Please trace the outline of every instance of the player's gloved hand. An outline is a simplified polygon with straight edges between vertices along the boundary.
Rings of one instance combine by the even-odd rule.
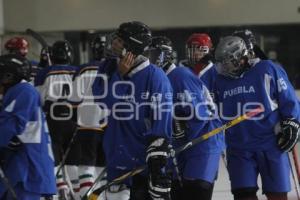
[[[15,151],[19,150],[22,146],[23,143],[21,141],[17,136],[14,136],[10,141],[7,147],[9,150]]]
[[[149,176],[148,187],[149,193],[152,199],[155,200],[169,200],[171,199],[170,195],[171,187],[171,180],[167,173],[165,169],[167,163],[168,153],[168,145],[167,141],[163,138],[155,138],[157,139],[153,139],[147,149],[147,154],[146,159],[149,171]]]
[[[38,65],[38,67],[43,68],[47,67],[49,63],[49,60],[47,59],[51,59],[49,57],[50,48],[48,47],[46,48],[42,48],[42,49],[40,53],[40,61]]]
[[[277,137],[277,143],[279,147],[282,151],[287,152],[291,151],[298,141],[299,135],[300,126],[299,122],[295,119],[288,119],[281,121],[280,124],[281,129],[278,134]]]
[[[12,154],[13,154],[17,151],[23,146],[21,140],[16,136],[14,136],[10,141],[8,145],[5,147],[0,148],[0,165],[4,166],[9,159],[11,158]]]

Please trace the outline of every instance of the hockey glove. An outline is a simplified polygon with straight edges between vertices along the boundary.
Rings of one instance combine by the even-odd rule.
[[[153,200],[170,200],[171,183],[171,179],[170,178],[167,174],[165,168],[167,163],[168,155],[168,145],[167,141],[163,138],[155,138],[157,139],[153,139],[149,146],[148,145],[147,152],[146,161],[148,166],[149,172],[148,190],[150,195]]]
[[[277,143],[280,149],[285,152],[290,152],[296,144],[298,140],[299,136],[299,131],[300,125],[298,121],[294,119],[287,119],[282,121],[281,121],[280,125],[281,129],[278,134],[277,137]]]
[[[43,68],[47,67],[49,64],[49,59],[50,59],[49,57],[50,47],[45,47],[47,48],[42,48],[41,52],[40,53],[40,61],[38,65],[38,67]]]
[[[8,149],[13,150],[11,151],[16,151],[20,149],[21,148],[23,143],[21,141],[17,136],[14,136],[10,141],[8,145]]]
[[[5,165],[6,161],[10,158],[11,158],[12,154],[13,154],[20,149],[23,145],[23,144],[17,136],[14,136],[10,141],[8,145],[6,147],[0,148],[0,165]]]

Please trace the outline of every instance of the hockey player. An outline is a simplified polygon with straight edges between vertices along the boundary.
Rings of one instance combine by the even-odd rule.
[[[211,49],[212,51],[212,43],[211,39],[209,35],[205,33],[193,33],[188,39],[186,43],[186,54],[187,60],[182,61],[183,65],[191,68],[195,74],[199,76],[207,70],[211,68],[212,64],[211,59],[212,61]]]
[[[240,115],[255,107],[259,106],[264,109],[262,115],[253,120],[244,122],[228,130],[226,134],[228,167],[232,191],[235,200],[257,200],[256,193],[258,189],[257,182],[258,175],[260,175],[262,180],[262,190],[269,200],[287,200],[287,194],[290,190],[290,166],[288,160],[288,152],[293,148],[297,141],[299,136],[299,104],[294,90],[282,69],[277,66],[270,60],[259,60],[249,63],[249,59],[253,55],[249,55],[245,42],[241,38],[234,36],[227,36],[220,41],[215,51],[215,55],[217,70],[219,74],[216,79],[217,99],[222,105],[220,108],[221,116],[225,121],[234,116]],[[275,131],[276,124],[279,124],[281,131]]]
[[[152,38],[150,29],[143,23],[134,21],[121,24],[117,30],[111,46],[113,51],[119,58],[117,63],[113,61],[106,62],[104,66],[99,68],[99,74],[104,74],[108,81],[103,78],[96,78],[93,87],[94,95],[98,96],[104,92],[107,94],[103,99],[98,99],[98,101],[104,103],[111,112],[108,118],[108,124],[104,135],[103,146],[106,157],[107,173],[107,179],[110,181],[140,166],[148,164],[148,170],[127,180],[121,185],[111,187],[106,193],[109,200],[118,199],[128,199],[128,188],[130,188],[130,199],[141,200],[157,199],[170,200],[170,193],[171,183],[164,170],[167,161],[168,147],[171,135],[172,96],[170,83],[162,70],[156,67],[150,63],[148,58],[142,55],[149,46]]]
[[[214,93],[213,93],[215,85],[215,78],[217,75],[216,69],[212,61],[213,57],[212,52],[213,45],[211,39],[209,35],[205,33],[193,33],[188,39],[186,43],[186,46],[187,60],[181,64],[185,66],[190,68],[203,82],[209,91],[214,101]]]
[[[54,163],[50,140],[44,115],[42,111],[40,96],[34,87],[26,81],[30,78],[30,65],[28,61],[22,57],[17,55],[4,55],[0,57],[0,93],[4,95],[3,100],[3,105],[0,111],[0,127],[1,131],[0,138],[0,154],[1,166],[11,185],[16,193],[18,200],[40,200],[41,195],[51,195],[56,193],[54,170]],[[14,199],[2,181],[0,183],[0,200],[9,200]]]
[[[105,58],[104,52],[105,48],[106,37],[102,35],[98,35],[92,40],[91,47],[93,60],[87,64],[82,65],[75,76],[73,83],[74,87],[73,95],[70,100],[77,106],[77,118],[76,122],[79,126],[77,133],[77,138],[76,142],[80,145],[81,155],[78,155],[79,159],[78,174],[79,185],[75,185],[75,191],[79,192],[79,196],[83,197],[94,182],[94,175],[100,173],[104,167],[104,154],[102,148],[102,137],[104,124],[100,125],[100,120],[101,110],[94,102],[92,91],[92,85],[97,75],[98,69]],[[95,165],[100,168],[96,173],[95,171]]]
[[[221,122],[218,118],[214,118],[212,111],[213,102],[208,90],[202,82],[192,71],[185,67],[176,67],[173,62],[172,52],[173,50],[171,41],[168,38],[159,36],[153,38],[150,53],[150,58],[154,58],[155,63],[165,71],[173,87],[175,116],[173,122],[173,144],[174,148],[178,147],[187,143],[193,139],[199,137],[203,134],[221,126]],[[172,200],[182,200],[186,199],[193,200],[211,200],[214,184],[218,169],[220,156],[224,146],[224,134],[218,134],[188,150],[179,154],[178,159],[179,170],[182,177],[182,189],[179,183],[174,182],[172,190]]]
[[[53,44],[51,54],[51,60],[53,65],[43,69],[40,71],[38,76],[35,81],[35,85],[40,93],[43,104],[43,108],[46,113],[47,120],[51,137],[52,138],[56,169],[61,164],[63,155],[64,155],[71,139],[76,130],[76,123],[72,121],[72,106],[68,101],[71,96],[73,91],[72,86],[72,82],[73,76],[77,69],[78,68],[71,65],[73,54],[71,45],[66,41],[58,41]],[[80,154],[80,147],[75,143],[72,147],[70,153],[69,153],[65,163],[71,181],[78,178],[77,171],[78,155]],[[57,186],[61,199],[67,199],[68,189],[67,185],[63,178],[61,170],[57,177]]]
[[[202,80],[209,92],[215,104],[215,95],[214,93],[215,89],[215,84],[217,73],[216,68],[212,60],[213,60],[213,53],[212,55],[213,46],[212,41],[209,35],[205,33],[195,33],[191,35],[187,41],[186,46],[187,57],[188,59],[186,63],[185,63],[187,67],[190,67],[195,74]],[[225,166],[227,165],[225,158],[226,157],[225,152],[224,153],[223,151],[222,156]]]

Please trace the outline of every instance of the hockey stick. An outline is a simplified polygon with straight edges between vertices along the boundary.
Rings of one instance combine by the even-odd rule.
[[[264,111],[264,109],[260,107],[255,109],[254,109],[247,113],[232,120],[218,128],[215,129],[195,139],[180,147],[173,152],[175,155],[198,144],[207,139],[217,134],[222,131],[227,129],[238,124],[243,121],[249,119],[258,114]],[[111,186],[120,183],[126,179],[135,175],[143,171],[146,167],[147,166],[141,166],[119,177],[118,177],[105,185],[99,188],[92,192],[93,193],[89,196],[85,196],[81,199],[84,200],[97,200],[100,194]],[[174,155],[170,155],[170,157],[173,157]]]
[[[298,153],[297,151],[298,147],[297,147],[298,145],[296,144],[293,149],[292,152],[292,153],[294,164],[295,169],[297,174],[299,187],[300,187],[300,169]]]
[[[78,128],[76,128],[75,132],[74,132],[72,137],[63,156],[62,159],[61,163],[60,164],[57,169],[56,176],[57,177],[65,164],[66,160],[73,145],[76,137],[77,136]]]
[[[13,188],[10,184],[8,178],[5,176],[4,171],[3,172],[1,165],[0,168],[0,178],[4,185],[8,190],[8,191],[11,195],[13,199],[13,200],[17,200],[17,196]]]
[[[293,159],[294,163],[294,167],[296,172],[296,176],[298,180],[298,182],[295,179],[293,174],[293,180],[294,178],[296,192],[298,199],[299,200],[300,198],[300,194],[299,190],[300,186],[300,170],[299,166],[298,153],[298,149],[297,144],[296,144],[293,149],[292,152]],[[296,184],[298,183],[298,184],[298,188]],[[292,171],[292,167],[291,165],[291,169]]]
[[[297,179],[296,175],[292,166],[292,164],[289,153],[288,154],[288,159],[289,163],[292,176],[294,184],[297,197],[298,200],[300,200],[300,195],[296,179]]]
[[[106,169],[105,167],[95,180],[93,184],[88,190],[85,194],[84,197],[86,197],[90,196],[92,192],[95,188],[98,183],[103,179],[106,173]]]
[[[43,49],[45,49],[47,57],[48,65],[49,66],[53,65],[52,64],[50,57],[49,48],[49,46],[42,36],[40,34],[29,28],[27,30],[26,28],[26,33],[31,36],[38,41],[41,45]]]
[[[221,155],[224,165],[226,168],[227,170],[227,162],[226,157],[226,153],[224,150]]]
[[[75,194],[73,189],[72,184],[70,181],[69,176],[67,174],[66,166],[63,166],[62,171],[63,178],[69,188],[70,192],[69,192],[71,200],[75,200],[76,199]]]
[[[78,132],[78,131],[82,129],[81,127],[77,127],[70,141],[64,154],[62,158],[62,160],[60,164],[57,169],[56,176],[58,176],[62,168],[65,164],[66,160],[73,145]],[[104,129],[107,125],[108,124],[104,124],[102,125],[97,129],[103,131],[103,127]]]

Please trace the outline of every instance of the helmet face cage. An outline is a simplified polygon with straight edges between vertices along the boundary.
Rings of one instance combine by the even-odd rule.
[[[54,43],[51,49],[51,60],[52,60],[54,64],[71,64],[73,61],[73,51],[72,47],[69,42],[65,40],[66,41],[58,41]]]
[[[194,65],[195,64],[199,63],[205,55],[209,54],[210,50],[212,47],[212,43],[211,39],[208,34],[202,33],[193,33],[188,39],[186,43],[186,56],[188,60],[189,63]]]
[[[201,46],[195,44],[191,45],[188,45],[186,48],[188,62],[192,64],[196,64],[200,62],[203,57],[209,53],[209,47],[207,46]]]
[[[173,54],[172,47],[170,50],[170,47],[164,47],[166,48],[161,47],[163,48],[156,48],[150,49],[149,54],[149,58],[150,62],[155,64],[160,67],[163,67],[167,65],[168,64],[173,63]]]
[[[169,38],[162,36],[156,36],[158,37],[153,37],[151,46],[149,50],[149,58],[151,63],[153,63],[162,68],[174,62],[174,60],[172,44],[171,40]]]
[[[216,68],[218,73],[231,78],[240,78],[243,74],[248,68],[249,64],[248,63],[248,55],[249,55],[245,42],[241,38],[233,36],[229,36],[222,39],[221,40],[216,49],[215,55],[216,61]]]
[[[230,60],[232,61],[216,62],[216,68],[218,73],[231,78],[237,78],[241,77],[243,71],[241,70],[241,66],[238,62],[237,60]]]
[[[105,57],[106,43],[107,42],[106,37],[105,35],[97,35],[93,40],[91,43],[91,47],[93,59],[98,60],[100,60]]]

